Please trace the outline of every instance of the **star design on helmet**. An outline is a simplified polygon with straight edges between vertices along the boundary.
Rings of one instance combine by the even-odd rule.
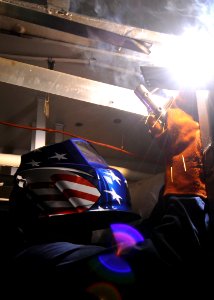
[[[66,160],[69,159],[64,156],[67,154],[60,154],[56,152],[55,151],[55,156],[49,157],[50,158],[55,158],[59,160]]]
[[[113,183],[115,181],[120,185],[121,185],[120,180],[121,182],[121,179],[115,175],[113,171],[111,170],[107,170],[105,171],[106,175],[110,178],[108,179],[105,175],[105,179],[106,178],[108,182]]]
[[[40,164],[42,162],[37,162],[33,160],[31,162],[25,163],[27,164],[31,164],[33,168],[34,167],[40,166]]]
[[[116,193],[114,189],[112,187],[110,192],[110,190],[103,190],[106,192],[111,194],[113,199],[114,200],[115,200],[120,204],[121,204],[120,199],[122,199],[122,197]]]
[[[100,206],[98,206],[98,210],[102,210],[103,211],[105,209]]]

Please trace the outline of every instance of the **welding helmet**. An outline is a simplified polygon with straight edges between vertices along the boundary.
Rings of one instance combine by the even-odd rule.
[[[70,228],[74,226],[83,227],[93,230],[100,229],[107,227],[113,222],[123,222],[135,220],[139,216],[132,212],[129,192],[126,180],[122,174],[117,170],[109,167],[91,144],[84,140],[76,138],[73,138],[62,142],[42,147],[21,156],[21,163],[14,176],[14,187],[10,197],[11,211],[19,227],[26,231],[40,226],[42,232],[44,227],[53,227],[66,226]]]

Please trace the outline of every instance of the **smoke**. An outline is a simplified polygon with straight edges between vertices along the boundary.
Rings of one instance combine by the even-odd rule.
[[[96,12],[97,17],[101,18],[105,17],[110,16],[110,11],[109,6],[104,2],[103,4],[102,1],[96,0],[95,3],[94,8],[95,14]]]
[[[209,0],[193,0],[189,1],[183,0],[167,0],[166,6],[165,7],[168,12],[174,14],[176,14],[181,17],[181,18],[186,20],[185,24],[188,25],[196,26],[200,28],[202,27],[209,28],[214,24],[213,18],[213,14],[214,10],[213,1]]]
[[[213,9],[212,0],[110,0],[112,1],[104,0],[77,0],[75,1],[70,1],[71,5],[71,11],[100,19],[105,19],[117,23],[164,33],[175,34],[179,35],[184,33],[188,28],[209,28],[214,27]],[[113,81],[113,84],[120,86],[129,86],[133,88],[137,79],[139,84],[140,68],[140,64],[138,70],[135,65],[137,64],[127,63],[126,69],[137,73],[139,69],[139,76],[134,76],[121,71],[112,72],[113,80],[110,75],[109,81]],[[101,63],[114,67],[118,66],[118,62],[115,63],[114,59],[108,56],[105,60],[95,57],[95,63],[90,66],[94,69],[95,74]],[[106,43],[106,45],[104,44],[106,50],[112,50],[117,52],[116,45],[115,47]],[[155,51],[152,47],[151,52]],[[123,49],[124,53],[127,49]],[[91,37],[94,38],[93,34]]]
[[[109,83],[117,86],[126,87],[134,89],[141,79],[140,66],[140,58],[139,61],[139,67],[134,60],[129,62],[123,59],[123,62],[119,62],[120,58],[120,52],[124,53],[128,52],[135,56],[135,53],[132,53],[124,48],[122,44],[117,46],[112,45],[107,43],[103,43],[102,46],[107,51],[115,52],[115,55],[109,55],[101,57],[95,53],[93,57],[85,57],[90,59],[90,70],[95,74],[103,68],[103,70],[108,69],[109,72],[101,72],[101,81]],[[140,11],[135,4],[133,6],[133,2],[141,6],[141,0],[113,0],[109,1],[99,0],[93,0],[89,1],[85,0],[78,0],[74,1],[71,1],[70,10],[76,13],[81,14],[99,19],[107,20],[111,22],[139,27],[142,28],[140,21],[140,27],[136,20],[136,13]],[[97,39],[96,32],[88,30],[88,33],[91,39]],[[132,21],[136,21],[133,25]],[[140,19],[138,17],[138,22]]]
[[[105,0],[93,0],[89,1],[85,0],[77,0],[75,1],[70,1],[70,10],[74,12],[87,15],[93,17],[101,18],[118,23],[124,24],[136,27],[143,28],[160,32],[171,33],[181,33],[185,26],[198,24],[202,25],[207,22],[207,16],[210,16],[209,24],[211,23],[213,12],[213,0],[136,0],[113,0],[109,1]]]
[[[77,12],[77,13],[79,12],[80,14],[83,4],[85,5],[85,2],[88,3],[84,0],[77,0],[75,1],[70,1],[70,11]]]
[[[166,5],[166,9],[170,12],[175,12],[180,15],[182,16],[189,17],[196,17],[200,15],[203,13],[208,12],[211,6],[211,1],[204,1],[194,0],[190,1],[180,0],[168,0]]]
[[[93,0],[89,1],[85,0],[77,0],[75,1],[71,1],[70,7],[70,11],[71,11],[89,16],[108,20],[114,22],[134,26],[142,28],[142,23],[141,12],[143,13],[145,7],[143,3],[145,1],[137,0],[113,0],[109,1],[105,0]]]
[[[168,0],[165,9],[172,13],[176,13],[180,15],[181,16],[187,17],[191,17],[195,16],[196,13],[198,9],[197,7],[199,6],[194,2],[196,1],[190,1],[193,3],[188,2],[184,0],[184,1],[177,0],[171,1],[173,0]]]

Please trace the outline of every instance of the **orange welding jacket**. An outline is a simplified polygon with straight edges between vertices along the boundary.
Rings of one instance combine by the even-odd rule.
[[[155,137],[165,152],[166,159],[165,186],[164,195],[193,195],[200,196],[207,199],[207,197],[203,167],[203,156],[200,132],[199,123],[194,120],[192,116],[188,114],[178,107],[170,108],[167,112],[165,129],[157,122],[155,118],[151,116],[148,120],[148,126],[153,137]]]

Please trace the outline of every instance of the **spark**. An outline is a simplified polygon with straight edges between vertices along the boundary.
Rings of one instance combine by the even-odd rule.
[[[170,169],[171,177],[171,182],[173,182],[173,169],[171,165]]]
[[[185,172],[187,171],[185,161],[183,154],[182,156],[183,164]]]

